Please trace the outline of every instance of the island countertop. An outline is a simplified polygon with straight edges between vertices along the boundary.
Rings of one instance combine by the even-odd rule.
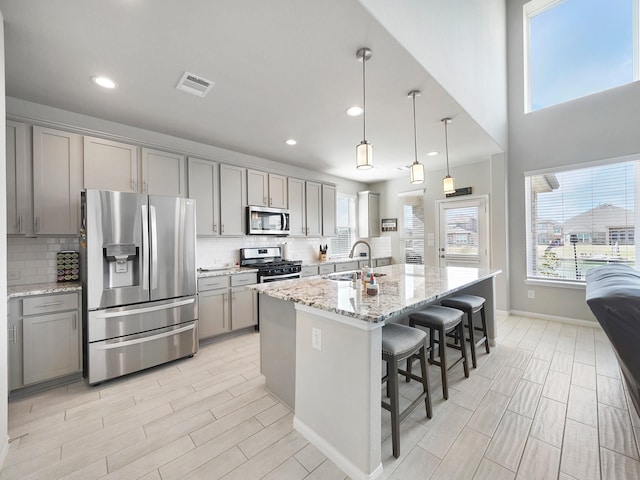
[[[405,312],[433,302],[475,283],[494,277],[502,271],[494,269],[484,269],[461,267],[449,267],[439,268],[421,265],[405,264],[398,264],[389,266],[375,268],[374,272],[381,275],[375,278],[379,286],[379,295],[369,297],[361,280],[356,282],[330,279],[347,275],[348,273],[339,273],[300,279],[261,284],[249,287],[265,295],[368,322],[378,323]]]

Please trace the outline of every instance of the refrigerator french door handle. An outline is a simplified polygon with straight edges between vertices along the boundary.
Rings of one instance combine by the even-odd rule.
[[[149,223],[146,204],[141,206],[142,244],[142,290],[149,290]]]
[[[194,298],[187,299],[171,303],[166,303],[149,307],[145,307],[126,310],[110,312],[108,311],[95,312],[95,318],[110,318],[119,317],[142,314],[157,311],[166,310],[170,308],[174,308],[190,304],[195,302]]]
[[[107,350],[116,348],[120,348],[143,343],[155,340],[166,337],[173,336],[191,330],[195,329],[195,322],[190,325],[173,330],[154,335],[121,342],[97,346],[93,347],[97,350]]]
[[[150,264],[151,272],[151,290],[156,289],[158,284],[158,260],[157,243],[158,245],[157,227],[156,210],[154,205],[150,205],[150,215],[151,259],[150,258],[151,266]]]

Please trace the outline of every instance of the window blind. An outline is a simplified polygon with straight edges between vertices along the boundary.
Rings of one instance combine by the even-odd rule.
[[[637,159],[581,168],[576,167],[545,173],[536,172],[525,176],[527,235],[527,278],[584,282],[586,273],[590,269],[606,263],[621,263],[635,267],[637,262],[635,229],[637,208],[635,202],[640,185],[638,178],[639,162]]]
[[[401,244],[405,263],[424,264],[424,204],[423,195],[400,196],[402,203],[402,231]]]
[[[355,229],[356,225],[355,208],[355,197],[350,195],[338,193],[336,200],[336,223],[337,235],[331,238],[331,256],[347,255],[350,251],[351,247],[355,240]]]

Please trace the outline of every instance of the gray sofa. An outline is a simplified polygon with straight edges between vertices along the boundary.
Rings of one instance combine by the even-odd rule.
[[[605,332],[612,344],[636,411],[640,416],[640,272],[626,265],[616,264],[609,264],[589,270],[586,276],[586,302]]]

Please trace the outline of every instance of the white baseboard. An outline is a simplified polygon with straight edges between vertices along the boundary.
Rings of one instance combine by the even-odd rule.
[[[9,447],[9,438],[8,435],[2,443],[2,448],[0,451],[0,470],[2,469],[8,453]]]
[[[530,312],[515,310],[511,310],[508,312],[510,315],[514,315],[541,319],[551,321],[595,328],[601,328],[600,324],[596,321],[590,321],[581,319],[577,319],[552,315]]]
[[[360,469],[344,456],[323,438],[296,417],[294,415],[293,424],[294,429],[300,433],[316,447],[329,459],[332,461],[353,480],[374,480],[382,477],[383,466],[381,462],[371,473],[366,473]]]

